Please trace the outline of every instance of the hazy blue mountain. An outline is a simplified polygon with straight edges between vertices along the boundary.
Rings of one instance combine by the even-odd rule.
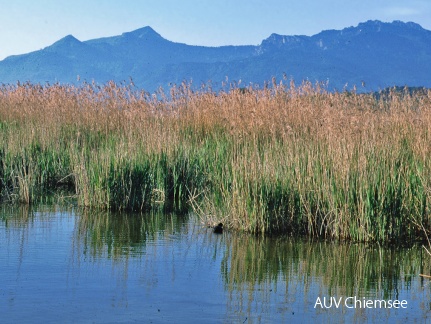
[[[253,83],[262,84],[274,77],[279,80],[285,77],[292,78],[297,82],[304,80],[329,82],[329,88],[341,90],[347,83],[348,89],[355,85],[361,90],[376,90],[395,85],[424,86],[431,88],[431,32],[414,23],[368,21],[357,26],[338,30],[328,30],[312,36],[286,36],[274,34],[263,40],[260,45],[209,47],[187,45],[166,40],[149,26],[117,36],[96,39],[82,42],[70,35],[41,50],[21,55],[11,56],[0,62],[0,83],[12,83],[30,81],[36,83],[55,82],[76,83],[78,74],[81,80],[104,82],[111,80],[118,82],[128,81],[131,77],[137,86],[153,91],[160,86],[167,88],[169,84],[192,80],[195,86],[212,81],[214,88],[219,88],[227,76],[230,83],[241,81],[241,87]]]

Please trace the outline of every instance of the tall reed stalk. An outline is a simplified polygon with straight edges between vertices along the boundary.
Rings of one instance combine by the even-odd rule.
[[[80,86],[19,84],[1,86],[0,91],[0,186],[2,200],[32,203],[60,190],[74,194],[79,205],[95,208],[122,210],[147,210],[160,205],[165,209],[186,212],[192,207],[206,223],[222,221],[228,227],[255,233],[284,233],[351,240],[388,242],[423,238],[422,228],[430,228],[431,176],[430,152],[431,106],[431,91],[388,91],[379,96],[350,92],[330,93],[319,84],[304,83],[297,87],[292,81],[289,86],[274,81],[272,87],[239,89],[216,93],[206,88],[194,92],[187,84],[172,87],[168,94],[161,90],[154,94],[139,91],[131,86],[109,83],[103,86],[84,84]]]

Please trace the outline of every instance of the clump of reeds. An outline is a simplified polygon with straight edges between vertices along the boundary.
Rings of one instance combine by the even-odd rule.
[[[286,233],[366,241],[390,241],[422,238],[422,227],[429,228],[431,181],[430,170],[431,91],[403,92],[392,90],[378,96],[351,92],[331,93],[319,84],[286,85],[274,83],[271,87],[238,89],[216,93],[206,88],[194,92],[187,84],[172,87],[168,95],[161,90],[153,95],[129,86],[110,83],[103,86],[84,84],[80,86],[18,84],[0,87],[0,188],[3,199],[30,203],[58,190],[72,191],[81,206],[120,210],[147,210],[156,206],[186,212],[193,207],[205,221],[221,221],[229,227],[256,233]]]

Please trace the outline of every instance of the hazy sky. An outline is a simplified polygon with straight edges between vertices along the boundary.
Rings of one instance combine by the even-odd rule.
[[[222,45],[258,44],[272,33],[287,35],[301,34],[306,35],[313,35],[325,29],[341,29],[345,27],[354,26],[369,19],[390,22],[394,20],[413,21],[425,28],[431,30],[431,0],[255,0],[30,0],[0,0],[0,61],[9,55],[25,53],[43,48],[69,34],[73,35],[81,41],[100,37],[117,35],[149,25],[166,39],[193,45],[217,46]]]

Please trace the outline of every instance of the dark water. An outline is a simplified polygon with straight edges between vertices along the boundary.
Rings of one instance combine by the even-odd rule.
[[[431,274],[431,257],[421,248],[392,250],[359,244],[314,243],[286,238],[260,238],[232,233],[214,234],[193,218],[157,214],[135,215],[84,212],[56,207],[41,207],[37,209],[2,207],[0,213],[0,323],[238,323],[337,322],[425,322],[431,319],[431,280],[422,278],[419,274]],[[389,300],[404,301],[405,308],[388,308]],[[365,309],[366,301],[374,305],[376,299],[380,304]],[[341,303],[336,308],[335,301]]]

